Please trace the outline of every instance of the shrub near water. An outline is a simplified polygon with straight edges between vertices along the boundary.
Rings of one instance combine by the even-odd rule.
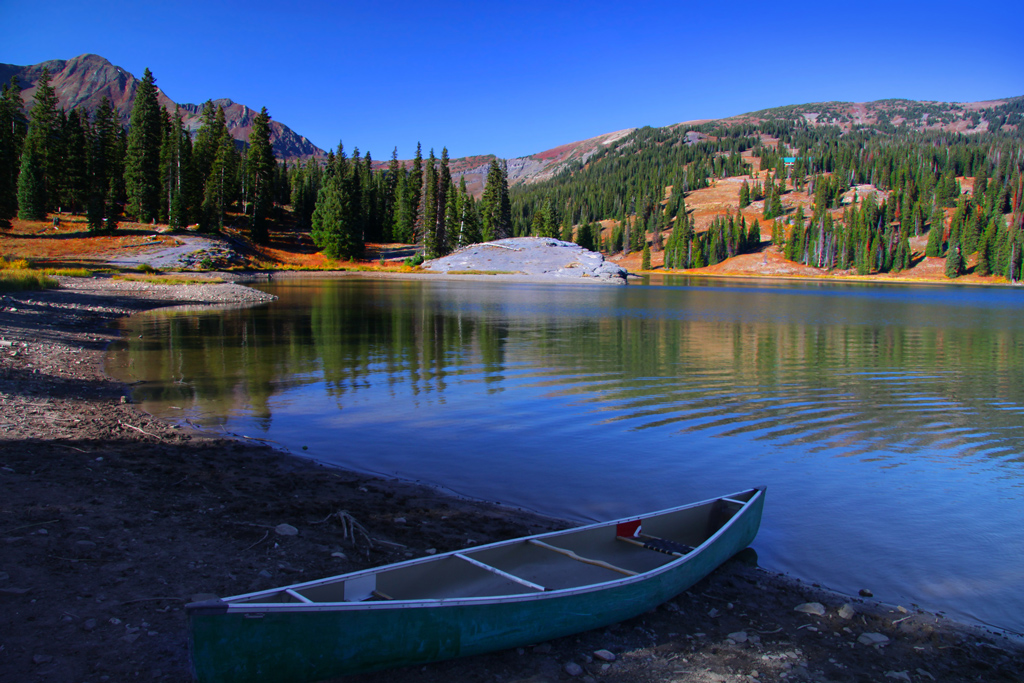
[[[29,265],[25,259],[10,261],[5,258],[0,257],[0,292],[13,292],[45,289],[59,287],[58,282],[42,273],[35,272],[28,269]]]

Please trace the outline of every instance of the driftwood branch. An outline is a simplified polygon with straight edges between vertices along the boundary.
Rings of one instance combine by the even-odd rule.
[[[122,421],[118,419],[118,424],[124,427],[126,427],[143,434],[149,436],[156,438],[160,438],[159,436],[148,432],[142,429],[129,424]]]

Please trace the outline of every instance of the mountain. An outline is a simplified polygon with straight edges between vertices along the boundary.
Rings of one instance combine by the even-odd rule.
[[[834,126],[844,133],[865,129],[885,133],[900,129],[916,132],[939,131],[970,134],[1017,129],[1020,112],[1024,112],[1024,97],[1014,97],[1003,99],[964,103],[891,99],[868,102],[828,102],[783,106],[739,115],[723,119],[724,123],[761,123],[769,121],[781,121],[804,124],[813,127]]]
[[[597,152],[630,134],[636,129],[625,129],[584,140],[566,144],[535,154],[506,160],[509,184],[537,182],[551,177],[572,162],[584,164]],[[495,155],[479,155],[470,157],[456,158],[450,160],[450,172],[457,182],[460,176],[464,177],[468,192],[480,198],[491,161]],[[373,169],[380,170],[387,168],[389,161],[375,160]],[[412,160],[399,161],[410,169]]]
[[[959,133],[977,133],[1016,129],[1024,108],[1024,96],[971,103],[924,102],[896,99],[862,103],[830,102],[791,105],[742,114],[719,120],[702,120],[675,124],[667,128],[689,130],[687,141],[691,143],[705,138],[716,124],[748,123],[754,125],[774,121],[797,123],[812,128],[833,127],[844,133],[860,130],[889,133],[899,130],[925,131],[938,130]],[[20,79],[24,101],[30,103],[43,67],[49,68],[60,106],[66,109],[81,108],[92,114],[104,96],[109,99],[127,126],[139,81],[135,76],[98,55],[86,54],[70,60],[53,60],[30,66],[0,64],[0,82],[8,82],[13,75]],[[637,129],[630,128],[563,145],[535,154],[507,160],[509,184],[532,183],[551,178],[564,169],[585,164],[597,152],[620,141]],[[290,161],[325,157],[325,152],[280,122],[271,120],[271,140],[276,158]],[[469,190],[479,197],[492,155],[481,155],[450,160],[454,177],[464,176]],[[228,99],[216,99],[213,103],[224,108],[229,129],[236,140],[247,142],[256,110]],[[180,106],[186,127],[193,131],[201,125],[202,104],[176,104],[157,86],[159,102],[170,111]],[[376,161],[375,168],[386,168],[387,161]]]
[[[23,102],[30,103],[36,91],[38,80],[44,68],[48,68],[51,75],[51,83],[58,97],[59,105],[66,110],[82,109],[92,114],[105,96],[119,113],[123,124],[128,125],[135,96],[140,81],[132,74],[98,55],[86,54],[67,60],[52,60],[29,66],[0,64],[0,82],[8,83],[12,76],[17,76],[21,85]],[[325,152],[280,122],[271,120],[271,142],[277,159],[291,160],[325,156]],[[224,107],[228,127],[233,137],[240,142],[247,142],[253,120],[258,111],[227,99],[217,99],[213,103]],[[171,112],[180,107],[186,127],[194,132],[201,124],[202,104],[176,104],[157,86],[159,103]]]

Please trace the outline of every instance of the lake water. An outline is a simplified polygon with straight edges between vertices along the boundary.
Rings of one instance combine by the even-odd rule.
[[[111,350],[107,370],[126,381],[145,380],[132,393],[145,410],[159,416],[274,441],[292,451],[346,467],[438,485],[460,494],[584,522],[640,513],[759,485],[769,486],[764,521],[754,545],[761,565],[850,594],[867,587],[883,600],[1024,633],[1024,321],[1024,293],[1018,289],[815,283],[789,284],[668,278],[628,287],[371,280],[291,280],[261,286],[281,298],[272,304],[248,309],[155,311],[123,321],[123,340]]]

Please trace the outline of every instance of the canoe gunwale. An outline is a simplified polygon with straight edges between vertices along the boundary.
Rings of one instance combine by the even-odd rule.
[[[209,601],[188,604],[185,609],[189,614],[262,613],[428,609],[442,607],[452,607],[549,600],[602,591],[646,581],[665,573],[675,571],[684,565],[695,560],[743,518],[748,511],[759,504],[764,495],[765,487],[761,486],[731,494],[654,512],[552,532],[548,532],[405,561],[311,581]],[[576,532],[627,523],[724,501],[743,505],[726,522],[688,554],[673,559],[657,567],[630,576],[561,589],[488,596],[449,598],[398,599],[378,601],[298,602],[250,602],[244,601],[261,596],[274,597],[285,591],[297,591],[375,574],[386,568],[403,567],[442,560],[446,557],[456,557],[463,553],[511,545],[536,539],[557,542],[558,537]],[[744,502],[734,498],[749,494],[751,498]]]

